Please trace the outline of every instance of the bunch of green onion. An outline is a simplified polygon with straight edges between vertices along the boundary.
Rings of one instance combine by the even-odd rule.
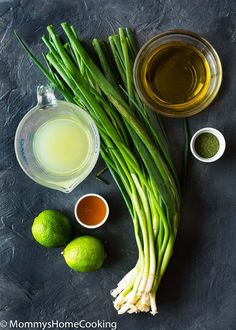
[[[119,33],[109,37],[108,42],[101,41],[94,39],[92,43],[98,59],[98,66],[91,58],[78,37],[75,28],[63,22],[61,25],[66,37],[66,42],[59,37],[52,26],[48,26],[48,36],[41,37],[48,49],[48,54],[43,54],[47,67],[43,66],[30,51],[22,39],[17,36],[23,47],[34,62],[42,71],[49,80],[68,101],[73,102],[89,112],[98,127],[101,138],[101,155],[112,174],[125,200],[133,222],[135,236],[138,249],[138,259],[136,265],[118,284],[117,288],[111,291],[114,301],[114,305],[119,314],[146,311],[150,311],[153,315],[157,313],[156,298],[156,292],[171,256],[179,222],[180,210],[180,190],[178,178],[169,152],[163,127],[158,116],[149,110],[140,100],[135,90],[132,75],[133,64],[137,53],[136,41],[131,30],[120,28]]]

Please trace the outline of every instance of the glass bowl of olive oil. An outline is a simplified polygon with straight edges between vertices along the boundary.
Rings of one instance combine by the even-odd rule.
[[[141,98],[152,110],[166,116],[173,117],[182,117],[191,116],[205,109],[215,98],[219,90],[222,79],[222,66],[218,54],[209,42],[197,34],[184,30],[170,30],[159,34],[150,40],[142,47],[137,56],[134,65],[134,82],[138,93]]]

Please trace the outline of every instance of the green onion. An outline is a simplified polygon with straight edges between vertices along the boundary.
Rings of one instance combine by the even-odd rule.
[[[45,57],[49,72],[34,56],[20,37],[18,39],[32,60],[59,91],[68,101],[73,102],[84,108],[94,120],[99,130],[101,138],[101,155],[119,188],[128,208],[133,222],[134,232],[138,250],[138,259],[133,269],[128,272],[111,293],[114,298],[114,306],[120,314],[146,311],[157,314],[156,293],[173,251],[173,247],[177,232],[180,214],[180,184],[169,151],[165,133],[159,117],[148,109],[139,98],[135,89],[132,76],[133,63],[137,52],[137,46],[132,30],[120,28],[118,34],[113,35],[108,38],[108,43],[94,39],[92,43],[98,58],[98,66],[91,58],[80,42],[74,27],[62,22],[62,28],[67,38],[66,43],[62,42],[52,26],[48,27],[48,37],[43,35],[42,39],[49,51]]]
[[[101,182],[106,184],[109,185],[109,182],[105,179],[101,177],[103,173],[105,173],[108,169],[108,167],[106,166],[96,174],[96,179]]]

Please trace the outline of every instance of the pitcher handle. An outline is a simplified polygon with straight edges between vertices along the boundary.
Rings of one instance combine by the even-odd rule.
[[[37,98],[38,104],[36,105],[43,106],[51,106],[56,104],[57,100],[54,93],[54,89],[52,86],[48,85],[42,85],[37,87]]]

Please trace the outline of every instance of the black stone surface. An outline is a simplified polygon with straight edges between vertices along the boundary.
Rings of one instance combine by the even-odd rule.
[[[236,207],[235,191],[236,181],[236,151],[235,128],[236,123],[235,98],[236,74],[235,70],[236,56],[236,2],[224,0],[177,0],[142,1],[126,0],[121,1],[75,0],[42,1],[32,0],[0,0],[0,190],[0,320],[37,321],[78,321],[82,319],[89,321],[104,320],[117,322],[117,328],[123,330],[135,329],[146,330],[236,330],[236,219],[235,215]],[[23,36],[35,54],[39,55],[42,48],[40,37],[46,30],[46,26],[50,24],[57,26],[63,21],[74,23],[79,29],[80,36],[87,42],[94,37],[105,38],[121,25],[135,28],[141,44],[158,32],[173,28],[185,28],[201,34],[213,44],[221,57],[224,72],[222,88],[216,100],[208,109],[190,119],[191,133],[204,126],[219,128],[226,137],[227,149],[223,159],[213,164],[202,164],[191,157],[189,165],[189,175],[183,203],[183,213],[174,255],[159,289],[157,297],[159,315],[154,317],[146,314],[118,316],[113,307],[110,291],[134,264],[137,256],[131,221],[119,191],[108,175],[111,184],[107,186],[95,181],[95,172],[103,166],[101,160],[91,175],[74,191],[68,195],[39,186],[32,181],[22,172],[16,160],[13,146],[15,130],[21,118],[36,102],[36,86],[46,81],[35,66],[30,62],[13,35],[14,28]],[[76,235],[93,234],[102,239],[109,256],[102,270],[91,274],[80,274],[69,270],[60,254],[61,249],[46,249],[36,244],[31,235],[31,225],[34,218],[40,211],[47,208],[58,209],[69,215],[73,221]],[[74,204],[81,195],[90,192],[101,193],[109,202],[112,211],[109,220],[102,228],[90,232],[77,225],[73,215]],[[166,120],[170,139],[177,163],[180,168],[182,148],[182,125],[179,120]],[[10,329],[9,323],[4,329]]]

